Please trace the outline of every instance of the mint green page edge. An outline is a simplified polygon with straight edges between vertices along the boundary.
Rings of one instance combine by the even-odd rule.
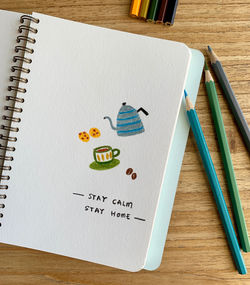
[[[183,99],[177,123],[172,146],[163,182],[158,206],[151,238],[144,269],[149,270],[155,270],[160,266],[164,249],[174,201],[177,186],[182,163],[190,127],[188,121],[185,108],[184,97]],[[191,49],[192,56],[191,58],[190,69],[187,80],[186,89],[192,102],[195,103],[197,96],[204,64],[204,56],[200,51]]]

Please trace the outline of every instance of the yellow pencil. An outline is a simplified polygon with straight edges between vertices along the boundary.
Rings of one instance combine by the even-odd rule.
[[[147,15],[150,3],[150,0],[142,0],[141,5],[139,16],[139,17],[143,19],[147,19]]]

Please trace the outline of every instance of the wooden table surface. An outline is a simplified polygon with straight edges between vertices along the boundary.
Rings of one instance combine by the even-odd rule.
[[[235,269],[209,185],[198,154],[193,135],[190,134],[184,158],[165,250],[160,268],[152,273],[144,270],[135,274],[86,262],[42,252],[0,244],[0,284],[9,285],[20,284],[80,284],[89,285],[96,284],[100,285],[141,284],[147,285],[156,284],[160,285],[165,284],[250,284],[250,275],[240,276]],[[140,34],[183,42],[192,48],[200,49],[205,55],[207,44],[211,45],[222,61],[238,100],[249,125],[250,121],[250,0],[180,0],[177,12],[175,24],[172,28],[142,22],[128,17],[130,0],[50,0],[1,0],[0,9],[12,10],[23,13],[39,12],[68,19],[120,30]],[[250,159],[218,85],[218,93],[238,184],[247,224],[250,232]],[[227,204],[230,207],[223,169],[208,102],[204,87],[203,78],[200,88],[196,106],[199,116],[217,173],[223,189]],[[250,273],[250,253],[244,254],[245,261]]]

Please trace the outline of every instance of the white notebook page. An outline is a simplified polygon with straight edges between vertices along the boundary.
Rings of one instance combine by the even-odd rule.
[[[25,98],[16,148],[9,185],[9,190],[1,236],[1,241],[69,256],[132,271],[140,270],[144,266],[166,162],[180,105],[190,59],[190,50],[183,44],[125,33],[69,21],[34,13],[33,16],[41,19],[39,24],[31,24],[40,31],[35,35],[36,41],[34,54],[29,56],[32,60]],[[134,116],[133,110],[143,108],[149,113],[137,112],[131,122],[139,121],[134,135],[119,136],[117,131],[112,129],[108,120],[103,117],[108,116],[112,119],[113,125],[117,126],[116,118],[121,107],[127,105]],[[113,160],[105,165],[94,161],[93,149],[102,146],[99,159],[109,157],[109,146],[114,150],[112,158],[120,152]],[[85,142],[79,139],[78,133],[85,131],[87,134],[91,128],[99,129],[101,135],[97,137],[89,136],[89,141]],[[125,173],[128,168],[132,168],[137,177],[134,179]],[[122,125],[127,114],[120,114],[118,124]],[[143,125],[144,132],[140,132]]]

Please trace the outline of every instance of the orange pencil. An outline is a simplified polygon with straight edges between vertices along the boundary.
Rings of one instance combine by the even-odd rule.
[[[130,10],[130,16],[134,17],[138,17],[139,15],[140,8],[141,4],[141,0],[132,0]]]

